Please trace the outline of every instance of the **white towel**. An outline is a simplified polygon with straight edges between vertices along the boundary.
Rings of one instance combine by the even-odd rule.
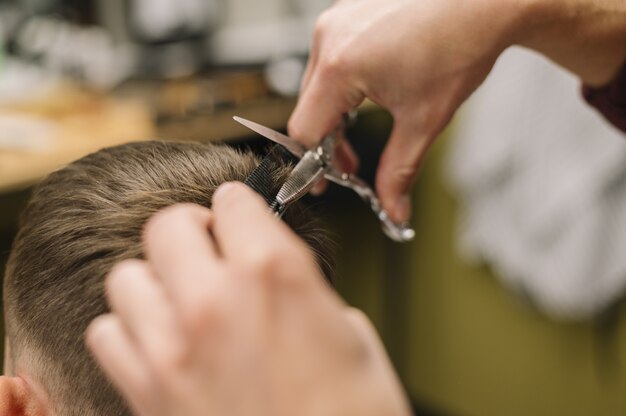
[[[579,80],[538,55],[520,48],[512,48],[500,58],[486,82],[471,98],[461,112],[461,118],[447,166],[447,174],[460,196],[462,207],[460,246],[464,254],[475,260],[486,260],[508,285],[526,294],[542,309],[554,317],[566,319],[587,318],[602,310],[622,294],[626,286],[626,135],[611,126],[582,100]]]

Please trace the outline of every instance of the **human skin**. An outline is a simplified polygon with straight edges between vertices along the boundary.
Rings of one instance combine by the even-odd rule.
[[[250,416],[254,415],[291,416],[410,415],[409,408],[403,392],[375,331],[363,314],[346,306],[324,280],[308,247],[288,227],[273,216],[262,199],[243,184],[230,184],[217,190],[213,200],[213,211],[194,205],[179,205],[164,210],[149,221],[144,238],[146,261],[132,260],[119,264],[106,279],[106,290],[112,313],[96,319],[87,330],[87,342],[95,357],[138,415],[215,415]]]
[[[342,115],[355,107],[366,97],[388,109],[394,118],[394,128],[379,163],[376,180],[376,188],[384,206],[395,220],[401,221],[409,219],[411,207],[409,193],[424,154],[464,100],[482,83],[500,54],[510,45],[521,45],[536,50],[576,74],[588,85],[600,86],[610,81],[626,58],[626,2],[619,0],[440,0],[425,1],[404,0],[340,0],[320,17],[317,23],[308,65],[302,84],[300,98],[289,122],[289,135],[312,147],[327,133],[335,128]],[[342,144],[341,155],[346,153],[347,144]],[[348,158],[347,170],[354,169]]]
[[[86,339],[97,360],[139,415],[194,415],[217,414],[242,415],[409,415],[406,400],[377,337],[361,315],[354,315],[322,282],[310,252],[282,223],[271,218],[261,200],[246,189],[236,185],[216,192],[213,213],[197,207],[186,206],[167,209],[150,222],[145,238],[147,260],[122,263],[107,277],[107,291],[113,312],[92,322]],[[377,190],[395,219],[408,219],[410,206],[407,194],[425,151],[462,102],[483,81],[501,51],[517,43],[539,51],[580,76],[588,84],[598,86],[610,81],[626,57],[626,2],[594,0],[342,0],[321,17],[299,102],[289,124],[290,134],[312,146],[341,119],[341,115],[368,97],[390,110],[395,120],[394,130],[379,164]]]

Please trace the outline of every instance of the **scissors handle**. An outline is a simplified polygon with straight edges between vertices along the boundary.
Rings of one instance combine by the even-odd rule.
[[[415,235],[415,231],[406,223],[398,224],[392,220],[382,206],[382,204],[374,192],[368,184],[357,176],[349,173],[343,173],[333,168],[329,168],[325,173],[325,178],[337,184],[354,190],[365,202],[369,203],[370,207],[381,223],[382,228],[385,234],[394,241],[401,242],[407,242],[412,240]]]

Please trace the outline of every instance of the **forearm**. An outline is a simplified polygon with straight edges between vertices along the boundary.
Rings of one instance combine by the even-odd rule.
[[[520,26],[514,43],[536,50],[563,67],[578,75],[585,84],[592,86],[602,86],[611,81],[626,60],[626,0],[527,0],[524,19],[520,19]]]

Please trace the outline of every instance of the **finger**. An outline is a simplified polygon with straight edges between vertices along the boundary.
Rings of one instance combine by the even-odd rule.
[[[334,154],[336,166],[338,167],[343,171],[349,173],[354,173],[358,170],[359,166],[359,159],[351,144],[346,139],[342,139],[339,143],[335,150],[335,154]]]
[[[305,267],[302,262],[311,262],[310,254],[304,243],[291,231],[285,223],[276,219],[269,211],[265,202],[254,192],[246,186],[240,183],[229,183],[219,187],[213,198],[214,220],[214,234],[226,261],[233,265],[248,268],[255,274],[270,275],[274,272],[279,274],[295,264],[299,264],[297,268]]]
[[[180,362],[186,351],[184,340],[178,326],[173,307],[164,292],[162,287],[152,274],[147,262],[136,260],[128,260],[117,265],[110,273],[106,280],[107,298],[112,309],[121,320],[141,353],[145,355],[154,370],[162,369],[164,364],[175,362]],[[171,377],[171,374],[159,374],[164,378]]]
[[[144,241],[147,259],[158,278],[162,281],[166,291],[178,305],[185,304],[204,282],[214,274],[219,258],[218,252],[209,231],[212,215],[208,209],[197,205],[189,204],[181,204],[164,209],[151,218],[145,228]]]
[[[309,58],[301,81],[300,90],[301,92],[305,90],[308,86],[313,73],[314,73],[317,63],[319,51],[318,53],[318,44],[319,42],[316,37],[314,37],[309,55]]]
[[[300,141],[307,147],[315,147],[324,136],[336,128],[341,119],[342,115],[360,104],[364,97],[363,93],[356,88],[350,86],[349,82],[342,78],[341,70],[332,65],[324,65],[320,62],[316,66],[305,88],[302,92],[288,123],[289,135]]]
[[[119,318],[112,314],[106,314],[98,317],[91,322],[86,331],[86,344],[105,374],[124,396],[134,410],[135,414],[144,415],[158,414],[154,412],[158,407],[158,393],[150,374],[149,368],[143,357],[133,344],[122,323]]]
[[[360,351],[369,357],[378,357],[373,363],[386,367],[385,371],[392,375],[395,371],[387,353],[384,345],[375,327],[365,313],[355,308],[349,307],[345,309],[345,315],[349,323],[356,333],[360,342],[356,347],[357,354],[352,354],[358,356],[359,349],[364,348],[365,351]],[[395,383],[400,382],[396,378]]]
[[[339,141],[339,143],[334,152],[334,164],[341,172],[354,173],[358,170],[359,162],[358,156],[357,156],[349,142],[344,138]],[[322,179],[311,189],[310,193],[315,196],[318,196],[325,192],[328,187],[328,180]]]
[[[421,161],[431,141],[430,137],[420,133],[418,124],[410,117],[395,117],[395,121],[393,131],[380,159],[376,177],[376,190],[382,201],[383,206],[389,213],[392,219],[399,222],[408,220],[411,212],[410,189],[414,182]]]
[[[324,26],[320,23],[323,19],[324,14],[328,12],[328,9],[318,17],[315,23],[311,45],[309,52],[309,57],[305,71],[302,78],[300,92],[304,91],[308,86],[318,63],[318,59],[324,36],[325,31]]]
[[[309,58],[307,65],[303,74],[300,86],[300,93],[302,93],[306,89],[309,84],[311,77],[314,72],[316,63],[312,55]]]
[[[310,191],[310,194],[314,196],[319,196],[321,195],[327,190],[328,186],[328,181],[325,179],[321,179],[320,181],[316,183]]]
[[[384,350],[384,349],[375,328],[367,316],[362,310],[352,307],[344,307],[344,313],[351,326],[355,329],[361,339],[366,342],[369,348],[374,348]]]

